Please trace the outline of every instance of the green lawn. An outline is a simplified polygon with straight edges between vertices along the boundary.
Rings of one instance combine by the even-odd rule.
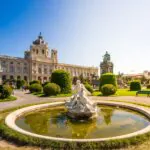
[[[113,96],[136,96],[136,92],[138,91],[129,91],[129,89],[118,89],[115,95],[110,95]],[[95,91],[95,93],[94,91],[92,95],[95,96],[103,96],[101,92],[97,91]],[[147,96],[147,94],[140,94],[137,96]]]
[[[13,101],[17,99],[17,98],[13,96],[9,96],[9,97],[4,99],[0,99],[0,102]]]

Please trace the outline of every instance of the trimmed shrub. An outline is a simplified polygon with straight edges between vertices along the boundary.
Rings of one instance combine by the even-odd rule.
[[[90,84],[87,83],[86,82],[85,87],[89,92],[93,93],[93,88]]]
[[[148,84],[147,87],[147,89],[150,89],[150,84]]]
[[[54,83],[55,83],[60,86],[61,90],[61,94],[62,93],[66,94],[71,93],[71,78],[69,73],[63,70],[57,70],[53,72],[51,78],[51,82]]]
[[[12,88],[8,85],[0,85],[0,98],[4,99],[5,98],[9,97],[12,93]]]
[[[115,94],[117,90],[115,86],[111,84],[106,84],[101,87],[101,91],[104,96],[107,96]]]
[[[116,76],[114,74],[110,73],[105,73],[107,74],[102,74],[100,78],[100,89],[101,91],[101,87],[106,84],[111,84],[115,86],[117,89],[117,83]]]
[[[59,94],[61,90],[59,85],[58,85],[54,83],[48,83],[44,86],[43,90],[44,94],[48,96],[55,95]]]
[[[38,80],[34,80],[29,83],[31,85],[37,83],[37,84],[41,84],[42,83]]]
[[[24,81],[22,80],[18,80],[17,79],[16,84],[17,89],[19,89],[24,85]]]
[[[47,81],[42,84],[43,87],[51,82]]]
[[[136,91],[141,90],[141,84],[139,80],[133,80],[135,81],[131,81],[130,84],[130,91]]]
[[[37,93],[42,92],[42,86],[40,84],[36,83],[32,84],[29,86],[29,89],[31,93],[36,92]]]

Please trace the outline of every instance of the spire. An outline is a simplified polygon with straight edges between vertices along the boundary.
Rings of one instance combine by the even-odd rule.
[[[44,39],[43,38],[42,33],[40,32],[37,39],[34,41],[33,40],[33,44],[37,45],[45,43]]]
[[[43,39],[42,33],[40,32],[38,37],[39,39]]]

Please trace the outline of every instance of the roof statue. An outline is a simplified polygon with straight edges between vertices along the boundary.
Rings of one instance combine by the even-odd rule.
[[[110,54],[106,51],[105,55],[103,57],[103,62],[109,62],[110,60]]]

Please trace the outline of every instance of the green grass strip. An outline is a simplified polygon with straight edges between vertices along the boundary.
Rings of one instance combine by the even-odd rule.
[[[17,100],[17,98],[13,96],[9,96],[8,98],[0,99],[0,102],[12,101]]]

